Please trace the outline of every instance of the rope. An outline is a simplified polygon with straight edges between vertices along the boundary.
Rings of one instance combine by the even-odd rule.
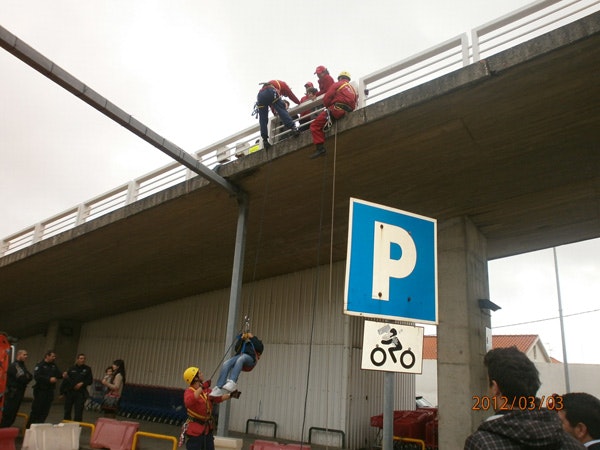
[[[316,273],[315,278],[312,311],[309,345],[309,350],[304,405],[301,432],[301,442],[304,442],[304,436],[306,425],[308,394],[310,383],[310,377],[312,361],[312,352],[314,336],[315,320],[318,292],[320,277],[319,267],[321,262],[321,251],[323,235],[323,229],[325,202],[327,172],[327,158],[324,158],[322,188],[317,251]],[[334,133],[334,146],[333,183],[334,187],[332,199],[330,243],[330,255],[329,260],[330,264],[329,287],[328,320],[330,319],[331,309],[331,304],[332,268],[331,268],[333,248],[333,219],[335,187],[335,176],[337,145],[337,124],[335,124]],[[329,358],[327,358],[327,373],[329,373]],[[327,402],[326,417],[328,417],[328,400]],[[327,391],[329,392],[328,384]]]

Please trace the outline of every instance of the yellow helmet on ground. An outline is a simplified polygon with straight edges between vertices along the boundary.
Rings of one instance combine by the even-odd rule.
[[[343,77],[348,79],[349,82],[351,80],[351,76],[350,76],[349,72],[343,71],[338,75],[338,80]]]
[[[183,374],[183,378],[188,385],[191,385],[193,381],[201,370],[197,367],[190,367],[185,370]]]

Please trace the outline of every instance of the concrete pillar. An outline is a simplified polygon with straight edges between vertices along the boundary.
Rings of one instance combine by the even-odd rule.
[[[465,438],[485,419],[482,413],[472,411],[473,397],[487,394],[487,381],[483,365],[483,357],[486,351],[486,327],[491,327],[489,310],[481,311],[477,300],[489,298],[486,239],[465,216],[438,223],[438,261],[439,291],[438,362],[439,446],[440,450],[458,448],[462,448]]]
[[[64,371],[74,364],[78,350],[79,340],[81,328],[81,324],[73,321],[51,321],[48,325],[45,337],[45,350],[53,349],[57,355],[56,363],[60,370]]]

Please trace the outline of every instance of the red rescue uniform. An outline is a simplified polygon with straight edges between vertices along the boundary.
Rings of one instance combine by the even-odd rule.
[[[219,403],[223,401],[222,397],[208,397],[212,389],[205,389],[199,395],[197,399],[195,395],[196,389],[190,386],[184,393],[184,403],[187,409],[189,420],[186,431],[187,436],[195,436],[208,435],[212,433],[213,427],[212,413],[213,403]]]
[[[317,96],[319,96],[326,93],[329,89],[335,82],[332,76],[328,74],[327,74],[325,75],[324,75],[318,79],[319,89]]]
[[[278,91],[279,95],[284,96],[289,98],[299,106],[300,102],[286,82],[279,80],[272,80],[267,83],[271,85]],[[262,88],[265,89],[265,87]]]
[[[353,111],[356,107],[358,98],[358,94],[349,81],[343,79],[333,84],[328,90],[323,98],[324,105],[333,119],[340,119],[348,112]],[[327,111],[323,111],[310,125],[313,141],[316,144],[323,144],[325,141],[325,135],[323,128],[327,121]]]

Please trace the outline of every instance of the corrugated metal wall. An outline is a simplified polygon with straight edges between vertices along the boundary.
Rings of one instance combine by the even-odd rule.
[[[244,432],[247,419],[276,421],[278,438],[307,441],[310,426],[345,431],[347,448],[359,448],[372,444],[377,430],[370,427],[370,416],[382,413],[383,397],[383,373],[360,370],[363,325],[364,319],[343,315],[344,264],[335,264],[331,273],[327,266],[244,285],[240,314],[249,314],[253,331],[265,344],[264,356],[252,372],[242,374],[238,382],[242,397],[231,402],[230,430]],[[78,351],[86,352],[88,363],[98,377],[115,358],[125,359],[128,382],[185,388],[181,373],[190,365],[198,365],[206,377],[215,379],[226,348],[224,343],[229,291],[224,290],[202,294],[153,307],[83,324]],[[395,408],[414,409],[414,376],[398,376]],[[341,447],[340,434],[318,432],[313,435],[313,443]],[[268,436],[273,429],[264,425],[252,426],[252,431]]]

